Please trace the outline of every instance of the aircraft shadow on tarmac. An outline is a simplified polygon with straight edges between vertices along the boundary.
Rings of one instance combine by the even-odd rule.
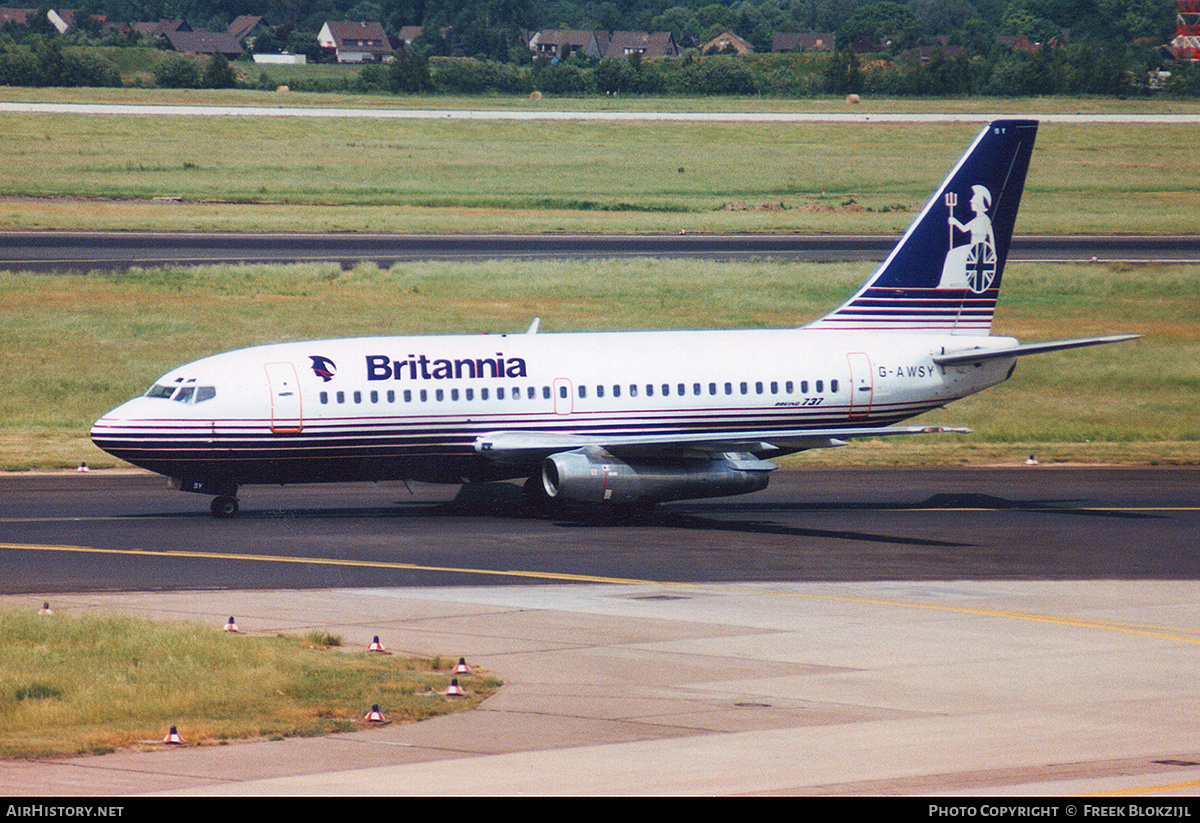
[[[483,517],[515,519],[538,517],[564,528],[607,528],[631,526],[803,536],[931,546],[966,547],[971,543],[786,525],[768,517],[820,512],[953,510],[1022,511],[1058,515],[1110,518],[1125,520],[1160,519],[1162,515],[1097,507],[1079,499],[1039,499],[1017,500],[977,493],[936,493],[919,502],[860,501],[820,502],[786,501],[756,502],[705,502],[698,504],[678,504],[623,511],[600,510],[590,507],[565,507],[549,514],[533,514],[519,486],[511,483],[465,484],[451,501],[420,501],[398,500],[391,506],[246,509],[237,517],[250,520],[424,517]],[[147,517],[209,517],[207,513],[194,512],[169,515],[140,515]],[[680,505],[702,507],[703,511],[688,510]]]

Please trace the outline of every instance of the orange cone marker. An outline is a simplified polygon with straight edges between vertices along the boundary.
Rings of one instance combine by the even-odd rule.
[[[469,674],[471,671],[469,666],[465,662],[465,658],[460,658],[454,670],[454,674]]]
[[[178,745],[184,742],[178,733],[175,726],[172,726],[169,732],[164,739],[163,743],[174,745]]]
[[[373,722],[384,722],[384,718],[377,704],[374,704],[366,716],[366,720]]]
[[[463,696],[464,693],[458,682],[457,677],[451,681],[445,692],[445,696]]]
[[[373,640],[369,646],[367,651],[380,652],[384,652],[384,649],[382,645],[378,636],[374,636]]]
[[[239,629],[235,621],[233,616],[230,616],[228,621],[223,630],[227,632],[234,633],[239,632]]]
[[[53,614],[53,613],[47,600],[39,611],[39,615],[49,615]]]

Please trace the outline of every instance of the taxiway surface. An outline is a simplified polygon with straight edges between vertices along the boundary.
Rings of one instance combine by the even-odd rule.
[[[111,610],[220,625],[233,614],[246,634],[334,630],[351,646],[379,635],[391,650],[459,656],[505,680],[504,689],[479,710],[420,724],[309,739],[0,764],[0,791],[13,795],[178,793],[191,794],[1024,794],[1126,791],[1142,794],[1191,794],[1200,786],[1195,676],[1200,663],[1200,589],[1194,536],[1200,523],[1200,471],[1192,469],[1019,469],[795,470],[778,472],[768,492],[735,500],[671,505],[642,523],[525,518],[512,513],[508,489],[482,486],[466,497],[432,487],[333,486],[245,490],[243,516],[229,523],[210,519],[204,499],[169,490],[140,474],[11,476],[0,479],[6,607],[35,608],[49,597],[58,612]]]
[[[571,260],[654,257],[720,260],[779,259],[800,262],[876,261],[884,259],[899,238],[891,235],[835,234],[685,234],[681,235],[513,234],[290,233],[136,232],[5,231],[0,232],[0,270],[70,272],[178,265],[327,262],[348,266],[367,261],[382,266],[420,260],[552,259]],[[1200,235],[1091,235],[1015,235],[1009,257],[1012,262],[1123,262],[1200,263]]]

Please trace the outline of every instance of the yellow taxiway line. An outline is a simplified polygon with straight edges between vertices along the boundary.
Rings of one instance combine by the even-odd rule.
[[[559,582],[641,586],[701,590],[737,590],[738,584],[710,584],[690,582],[677,582],[539,571],[488,569],[426,565],[400,562],[219,552],[130,549],[111,549],[82,546],[5,543],[0,543],[0,550],[71,553],[180,559],[199,559],[322,566],[331,566],[532,579]],[[1134,624],[1055,615],[845,595],[776,591],[755,587],[754,592],[773,596],[894,608],[914,609],[1039,623],[1120,633],[1200,646],[1200,629]]]

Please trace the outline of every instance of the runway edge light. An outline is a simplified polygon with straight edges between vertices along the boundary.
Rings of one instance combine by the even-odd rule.
[[[171,726],[170,729],[163,742],[170,745],[180,745],[184,743],[180,735],[178,734],[176,726]]]
[[[235,633],[239,632],[239,628],[235,621],[233,616],[230,616],[224,628],[224,631],[230,633]]]
[[[457,678],[454,678],[445,691],[445,695],[450,697],[457,696],[464,696],[464,692],[458,682]]]
[[[465,663],[465,658],[460,657],[460,658],[454,670],[454,674],[470,674],[471,670],[469,666]]]
[[[379,636],[374,636],[372,641],[368,647],[368,651],[381,653],[385,651],[380,641]]]
[[[384,722],[385,719],[380,710],[378,704],[373,704],[366,716],[366,720],[372,722]]]

